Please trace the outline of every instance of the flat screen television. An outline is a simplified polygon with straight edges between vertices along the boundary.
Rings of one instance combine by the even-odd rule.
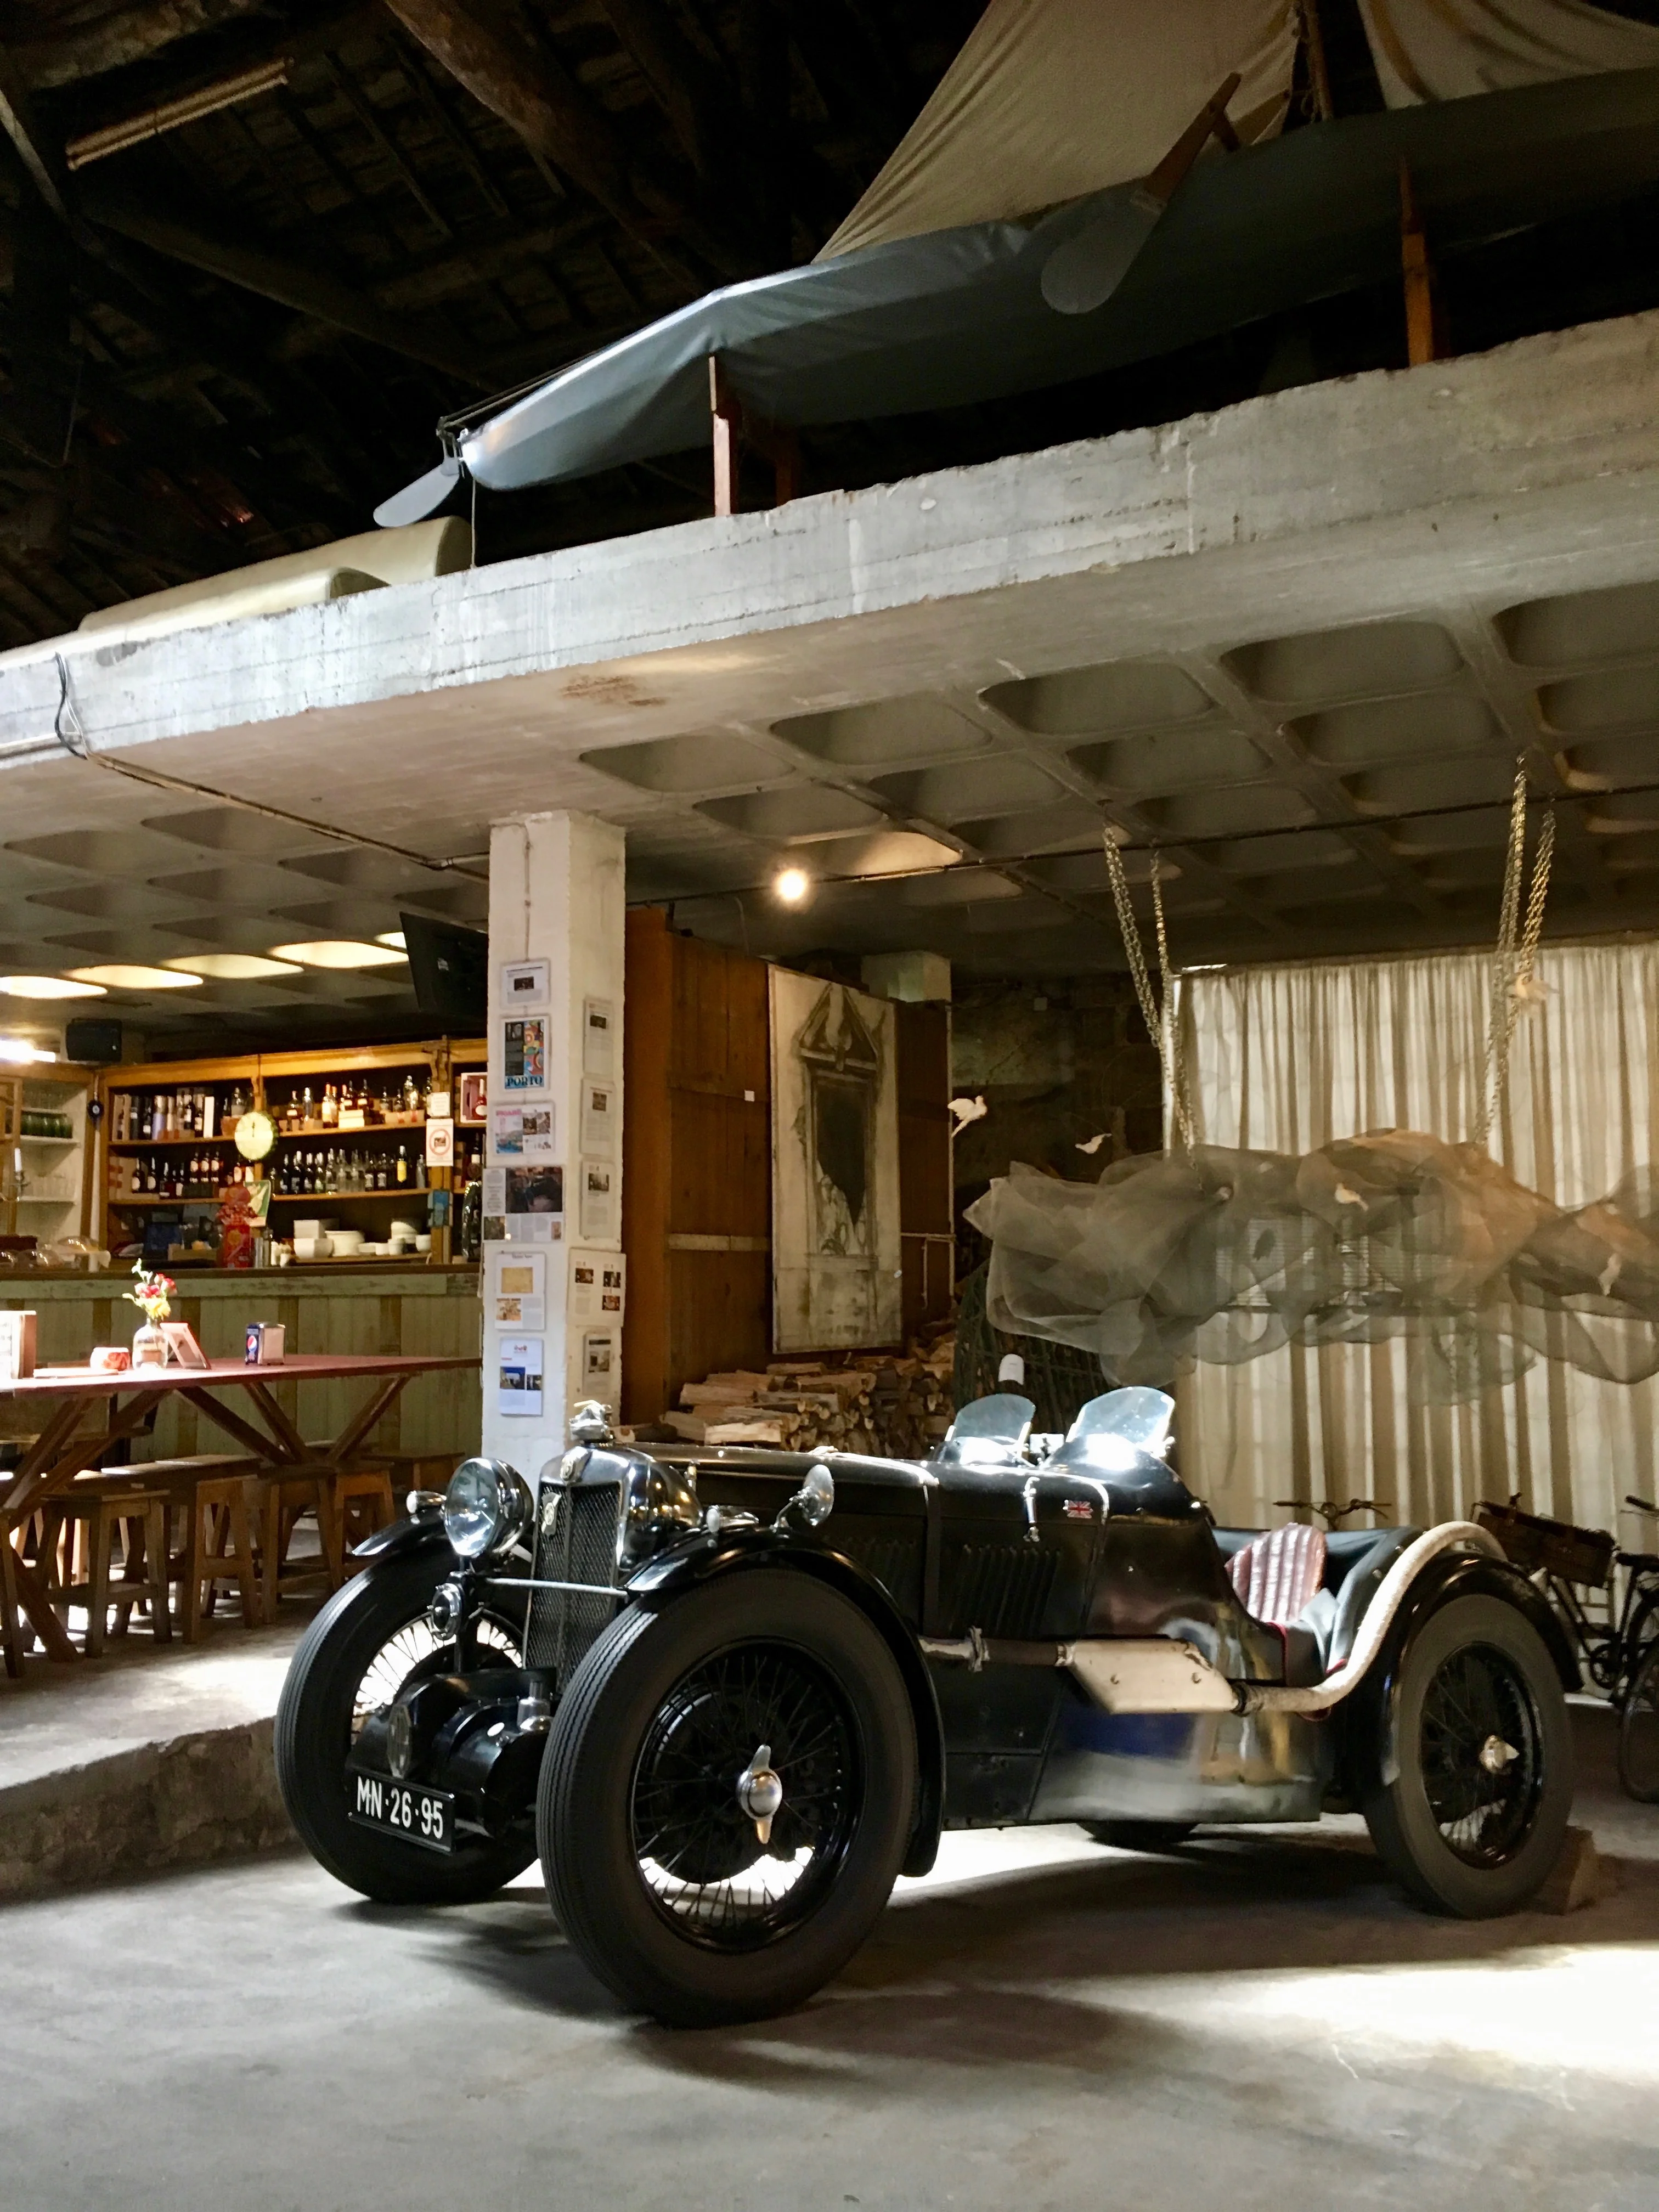
[[[482,1033],[488,1012],[489,939],[486,933],[409,914],[399,915],[418,1008],[423,1017],[444,1025],[450,1033]]]

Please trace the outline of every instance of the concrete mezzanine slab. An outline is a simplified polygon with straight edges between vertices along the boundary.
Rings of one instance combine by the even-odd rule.
[[[933,942],[972,965],[1069,951],[1071,966],[1116,961],[1096,845],[1103,818],[1167,854],[1186,957],[1296,953],[1352,938],[1442,943],[1489,933],[1504,797],[1516,751],[1564,805],[1559,926],[1626,927],[1659,915],[1659,868],[1640,758],[1659,707],[1639,589],[1659,580],[1659,316],[1647,314],[1525,340],[1490,355],[1296,389],[1168,426],[505,564],[240,623],[64,653],[70,700],[92,750],[433,854],[479,854],[491,820],[550,805],[588,810],[627,829],[633,895],[704,898],[707,921],[790,853],[825,879],[817,906],[799,918],[755,911],[763,944]],[[147,944],[271,932],[284,892],[321,923],[385,926],[398,896],[453,896],[458,879],[336,854],[273,830],[263,879],[239,907],[234,884],[191,874],[191,804],[70,761],[54,735],[65,682],[52,650],[27,648],[0,661],[0,757],[15,888],[0,887],[0,940],[62,930],[89,877],[54,836],[149,825],[134,872]],[[915,866],[917,838],[962,866],[949,888],[836,881]],[[1132,683],[1060,702],[1032,698],[1032,678],[1127,669]],[[1286,684],[1286,641],[1337,633],[1323,668]],[[868,705],[889,709],[884,733],[826,737],[823,719]],[[1624,634],[1613,635],[1582,595],[1635,589]],[[108,945],[141,920],[115,910],[92,919]],[[1446,817],[1434,835],[1401,837],[1396,816]],[[1364,662],[1353,634],[1401,624]],[[1206,811],[1201,787],[1243,797]]]

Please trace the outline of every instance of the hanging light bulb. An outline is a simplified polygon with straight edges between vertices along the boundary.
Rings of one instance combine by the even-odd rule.
[[[805,902],[811,889],[811,879],[805,871],[798,867],[791,866],[781,870],[774,879],[773,887],[774,894],[782,904],[798,907]]]

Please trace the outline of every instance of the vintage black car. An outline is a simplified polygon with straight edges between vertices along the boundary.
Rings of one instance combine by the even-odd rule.
[[[1056,1449],[1032,1457],[1030,1400],[1008,1391],[966,1408],[930,1463],[732,1449],[653,1455],[611,1443],[599,1407],[580,1409],[574,1448],[531,1488],[503,1463],[476,1459],[359,1551],[367,1564],[319,1615],[296,1654],[276,1718],[276,1767],[295,1825],[322,1865],[367,1896],[401,1904],[478,1899],[541,1857],[551,1904],[571,1944],[625,2002],[677,2025],[748,2021],[795,2006],[836,1972],[870,1931],[897,1876],[929,1869],[943,1829],[1075,1820],[1103,1842],[1167,1850],[1206,1823],[1316,1821],[1326,1810],[1363,1810],[1381,1855],[1430,1908],[1478,1917],[1517,1907],[1551,1870],[1562,1843],[1573,1788],[1565,1689],[1578,1686],[1574,1657],[1544,1600],[1474,1524],[1343,1533],[1221,1530],[1169,1466],[1170,1400],[1132,1389],[1094,1400]]]

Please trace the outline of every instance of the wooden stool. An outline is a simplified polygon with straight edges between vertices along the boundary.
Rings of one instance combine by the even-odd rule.
[[[169,1531],[168,1578],[182,1586],[179,1614],[182,1635],[188,1643],[200,1640],[203,1620],[215,1612],[219,1582],[236,1581],[241,1601],[243,1626],[251,1629],[262,1623],[252,1516],[247,1502],[246,1482],[260,1468],[259,1461],[242,1454],[205,1454],[155,1460],[131,1470],[135,1477],[167,1491],[170,1519],[179,1516]]]
[[[331,1493],[335,1471],[325,1467],[263,1474],[249,1487],[257,1499],[262,1611],[266,1623],[275,1622],[281,1596],[310,1592],[321,1577],[331,1592],[340,1588],[343,1577],[337,1522]],[[318,1565],[290,1565],[289,1552],[295,1526],[308,1510],[316,1516],[323,1553]]]
[[[40,1501],[43,1531],[40,1557],[46,1569],[47,1598],[66,1617],[71,1603],[82,1602],[88,1614],[84,1649],[88,1657],[100,1655],[106,1646],[110,1607],[117,1611],[116,1634],[125,1635],[135,1603],[149,1601],[154,1637],[159,1643],[171,1640],[166,1492],[119,1478],[94,1477]],[[118,1528],[125,1536],[121,1576],[112,1581],[112,1546]],[[77,1550],[85,1571],[76,1578]]]
[[[258,1561],[253,1532],[255,1514],[250,1511],[247,1475],[201,1478],[173,1492],[171,1504],[185,1516],[182,1545],[170,1555],[169,1575],[182,1584],[181,1632],[187,1644],[200,1641],[204,1620],[214,1613],[219,1583],[234,1581],[239,1590],[243,1627],[251,1630],[261,1625],[264,1617],[259,1586]]]
[[[0,1646],[8,1677],[21,1679],[24,1647],[33,1639],[27,1624],[19,1631],[18,1595],[15,1569],[15,1536],[18,1526],[4,1508],[3,1493],[0,1493]],[[25,1516],[24,1531],[32,1518]]]
[[[378,1529],[388,1526],[399,1516],[390,1473],[383,1467],[360,1466],[336,1475],[332,1480],[331,1505],[337,1530],[343,1575],[362,1571],[360,1565],[350,1562],[347,1556],[354,1547]]]

